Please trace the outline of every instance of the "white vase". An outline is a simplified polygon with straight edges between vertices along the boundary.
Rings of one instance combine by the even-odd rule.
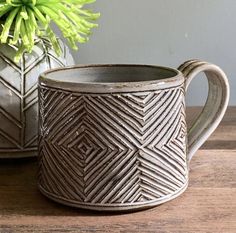
[[[25,54],[19,63],[14,63],[15,47],[5,44],[0,45],[0,158],[19,158],[37,156],[38,132],[38,92],[37,88],[38,84],[38,75],[48,69],[60,67],[74,64],[74,61],[67,47],[60,41],[62,49],[62,55],[58,58],[47,39],[38,40],[31,54]]]

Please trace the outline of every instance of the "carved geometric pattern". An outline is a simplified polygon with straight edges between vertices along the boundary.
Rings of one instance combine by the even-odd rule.
[[[37,150],[38,132],[38,96],[37,83],[39,74],[50,68],[54,68],[67,65],[66,57],[69,58],[68,61],[71,65],[71,59],[67,48],[61,43],[63,54],[59,59],[53,51],[50,44],[46,39],[37,40],[37,42],[31,55],[26,54],[22,57],[21,62],[17,63],[14,62],[15,48],[14,46],[6,45],[1,44],[0,49],[0,90],[1,88],[0,97],[0,157],[24,157],[25,154],[17,155],[18,152],[35,151]]]
[[[40,87],[40,132],[39,155],[40,166],[39,171],[39,188],[50,196],[55,197],[66,203],[102,205],[106,206],[138,204],[161,200],[165,197],[173,195],[181,189],[187,182],[186,149],[186,132],[184,90],[182,86],[174,88],[156,91],[144,92],[108,94],[78,94],[44,87]]]

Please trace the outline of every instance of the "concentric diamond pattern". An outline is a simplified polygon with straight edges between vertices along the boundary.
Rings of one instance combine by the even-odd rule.
[[[146,203],[162,199],[165,195],[172,195],[182,188],[187,183],[186,149],[186,133],[185,112],[184,93],[183,86],[175,88],[157,91],[130,93],[96,94],[77,94],[45,87],[40,87],[40,123],[40,156],[39,185],[46,192],[55,197],[75,203],[84,203],[109,205],[137,203]]]

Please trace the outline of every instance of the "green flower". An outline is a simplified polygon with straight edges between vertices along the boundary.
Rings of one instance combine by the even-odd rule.
[[[100,15],[99,13],[93,13],[92,11],[84,9],[84,5],[95,2],[97,0],[5,0],[0,0],[0,21],[3,27],[0,37],[0,43],[8,43],[14,45],[18,48],[17,52],[15,56],[15,61],[18,62],[21,58],[24,52],[30,53],[34,46],[36,37],[47,37],[50,41],[54,49],[58,56],[61,54],[61,49],[56,36],[51,27],[51,22],[54,22],[61,31],[63,35],[67,40],[70,47],[76,50],[78,50],[77,43],[83,43],[87,42],[92,28],[97,27],[97,24],[90,22],[97,19]]]

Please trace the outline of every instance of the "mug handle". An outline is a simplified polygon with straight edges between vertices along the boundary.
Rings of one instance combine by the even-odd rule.
[[[182,64],[178,69],[178,70],[182,72],[185,77],[185,90],[187,91],[188,87],[191,82],[200,72],[204,72],[208,80],[208,95],[206,103],[202,111],[199,116],[193,124],[188,131],[188,149],[187,158],[189,163],[195,153],[202,145],[215,130],[224,116],[229,100],[229,84],[226,76],[224,72],[217,66],[213,64],[206,62],[198,60],[189,60]]]

